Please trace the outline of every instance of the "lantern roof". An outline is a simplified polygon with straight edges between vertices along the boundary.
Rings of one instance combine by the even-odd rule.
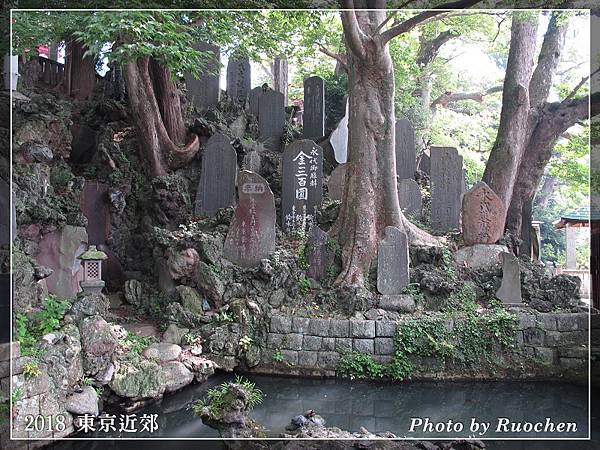
[[[90,245],[87,250],[79,256],[79,259],[84,260],[104,260],[108,258],[108,257],[105,253],[100,250],[97,249],[95,245]]]

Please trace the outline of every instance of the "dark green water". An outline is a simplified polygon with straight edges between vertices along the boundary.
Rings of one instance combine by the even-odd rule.
[[[473,417],[478,422],[491,422],[490,428],[483,438],[529,438],[586,437],[588,433],[588,388],[562,383],[533,381],[465,382],[431,382],[379,383],[335,379],[322,380],[259,376],[249,376],[264,393],[264,400],[252,413],[253,417],[267,428],[269,436],[278,437],[292,417],[309,409],[314,409],[325,418],[327,425],[353,431],[363,427],[373,432],[390,431],[399,436],[426,438],[434,440],[456,437],[468,437],[474,434],[468,429]],[[218,375],[202,385],[191,386],[137,412],[137,414],[152,413],[158,414],[159,430],[147,437],[178,438],[218,437],[217,433],[203,424],[190,409],[191,404],[202,397],[209,388],[232,378],[227,375]],[[562,422],[575,423],[577,431],[568,433],[532,432],[496,432],[499,417],[505,417],[512,423],[545,422],[547,417],[556,425]],[[530,441],[526,443],[504,443],[500,447],[489,441],[488,448],[526,449],[595,449],[590,442],[575,442],[573,447],[566,442],[546,443]],[[452,421],[465,424],[461,432],[454,430],[439,432],[424,430],[421,426],[410,432],[411,418],[430,418],[431,423]],[[98,440],[95,446],[74,442],[55,445],[59,449],[105,448],[117,448]],[[145,436],[122,433],[97,434],[93,437],[129,438]],[[195,448],[210,448],[205,442]]]

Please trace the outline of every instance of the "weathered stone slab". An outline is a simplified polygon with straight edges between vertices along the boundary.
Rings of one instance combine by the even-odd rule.
[[[383,295],[379,301],[379,308],[388,311],[392,311],[410,313],[414,312],[416,305],[414,299],[409,295]]]
[[[416,157],[415,136],[415,132],[413,127],[409,120],[405,119],[396,121],[395,128],[395,141],[396,163],[396,173],[400,179],[414,179],[416,168]]]
[[[235,204],[235,186],[238,169],[237,162],[237,155],[227,136],[220,134],[215,134],[207,142],[202,158],[202,167],[200,180],[196,197],[195,211],[193,212],[198,216],[213,216],[218,209],[230,206]]]
[[[109,186],[105,184],[91,181],[86,181],[82,194],[80,204],[82,213],[88,220],[87,230],[89,243],[96,245],[105,244],[109,236],[110,228],[110,207],[108,201],[108,190]]]
[[[282,164],[283,169],[282,184],[282,226],[285,232],[290,232],[296,230],[309,230],[316,221],[317,212],[321,205],[322,199],[322,176],[323,150],[311,140],[300,140],[292,143],[284,149]]]
[[[342,200],[347,166],[346,164],[340,164],[333,170],[330,177],[328,181],[328,187],[329,197],[333,200]]]
[[[511,253],[506,252],[501,254],[503,274],[501,285],[496,293],[496,297],[504,303],[522,303],[521,290],[520,268],[519,267],[518,258]]]
[[[349,111],[348,101],[346,104],[346,114],[338,124],[332,133],[330,137],[330,143],[334,150],[334,155],[336,160],[339,164],[343,164],[347,162],[348,129]]]
[[[269,90],[263,92],[259,99],[259,140],[264,143],[266,147],[272,150],[279,150],[281,146],[281,140],[283,133],[285,118],[284,98],[283,94],[273,90]]]
[[[284,105],[288,105],[288,60],[284,57],[275,57],[273,64],[273,76],[274,84],[273,88],[284,95]]]
[[[389,226],[385,228],[385,234],[384,238],[379,244],[378,250],[377,289],[382,294],[400,294],[409,281],[409,264],[408,243],[406,234],[396,227]]]
[[[462,188],[461,184],[462,170],[462,163],[463,159],[455,148],[447,147],[431,147],[431,224],[434,231],[444,233],[460,228],[460,213]]]
[[[458,265],[476,269],[490,267],[500,262],[500,253],[508,252],[508,248],[502,245],[482,244],[476,244],[476,245],[460,248],[455,254],[455,260]]]
[[[304,79],[304,102],[303,125],[303,137],[306,139],[314,139],[322,137],[325,133],[325,107],[324,80],[317,76],[312,76]]]
[[[334,260],[335,254],[334,250],[328,245],[328,235],[317,226],[312,226],[311,235],[307,243],[307,252],[306,254],[309,267],[307,271],[309,277],[318,280],[324,277],[327,273],[328,268],[331,266]]]
[[[48,292],[63,297],[70,298],[75,297],[80,290],[79,282],[83,280],[83,269],[81,262],[78,258],[87,248],[87,233],[85,228],[66,225],[60,230],[54,231],[43,236],[39,244],[38,253],[35,258],[37,262],[41,265],[51,268],[53,271],[51,275],[45,279],[48,288]]]
[[[261,167],[261,157],[257,150],[252,150],[244,156],[243,163],[243,169],[259,174]]]
[[[238,179],[238,187],[239,201],[234,213],[224,245],[223,254],[229,261],[244,267],[253,267],[258,265],[261,259],[267,258],[274,251],[276,238],[275,228],[276,214],[273,194],[267,182],[260,176],[252,172],[241,170]]]
[[[428,175],[430,175],[431,165],[431,160],[429,150],[425,150],[422,154],[419,160],[418,167],[419,170]]]
[[[258,118],[259,112],[259,106],[260,98],[264,90],[260,85],[250,90],[249,97],[249,112]]]
[[[203,110],[217,104],[220,98],[220,82],[219,78],[220,66],[220,47],[202,42],[196,44],[193,48],[205,54],[205,59],[206,63],[200,74],[197,78],[188,73],[184,74],[187,91],[187,99],[199,110]]]
[[[491,244],[496,242],[502,237],[504,220],[504,206],[502,201],[498,196],[484,181],[478,183],[464,195],[462,203],[462,225],[463,239],[467,245],[480,244]]]
[[[240,58],[232,57],[228,62],[226,80],[226,88],[228,96],[233,99],[241,100],[244,101],[250,92],[251,86],[251,68],[248,58]]]
[[[420,187],[416,181],[412,179],[402,179],[398,181],[398,193],[400,206],[403,212],[407,213],[416,217],[420,217],[422,213],[422,200]]]

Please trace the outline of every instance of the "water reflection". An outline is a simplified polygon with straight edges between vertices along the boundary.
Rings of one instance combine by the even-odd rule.
[[[558,437],[558,435],[541,433],[499,434],[493,429],[498,417],[507,417],[514,421],[543,422],[547,416],[554,422],[577,422],[577,431],[568,437],[586,437],[588,432],[587,388],[561,383],[525,381],[497,382],[434,382],[374,383],[334,379],[320,380],[257,376],[251,378],[265,394],[263,402],[253,410],[252,416],[268,429],[268,435],[275,437],[280,434],[293,416],[312,408],[325,418],[328,425],[356,432],[362,426],[373,432],[390,431],[399,436],[437,438],[451,437],[457,434],[425,432],[421,429],[409,432],[412,417],[427,417],[433,422],[461,421],[466,425],[460,436],[469,437],[468,425],[472,417],[494,424],[484,437]],[[137,413],[158,413],[159,430],[149,437],[168,437],[179,438],[218,437],[217,432],[203,425],[189,407],[210,388],[234,377],[226,375],[211,378],[207,384],[189,387]],[[142,437],[140,434],[95,434],[95,437],[129,438]],[[76,444],[61,443],[55,447],[63,450],[81,448]],[[500,448],[521,449],[514,443]],[[529,445],[528,449],[553,448],[548,445],[540,447]],[[99,440],[100,448],[114,448]],[[583,444],[577,448],[586,448]]]

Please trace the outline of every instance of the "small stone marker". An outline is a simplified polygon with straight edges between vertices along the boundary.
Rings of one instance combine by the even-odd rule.
[[[333,170],[330,177],[328,181],[328,187],[329,197],[333,200],[337,200],[341,201],[343,197],[343,192],[345,181],[346,172],[347,164],[340,164]]]
[[[236,58],[234,57],[228,61],[227,72],[227,80],[226,87],[228,96],[233,99],[241,100],[245,100],[250,92],[251,78],[251,68],[248,58]]]
[[[261,157],[257,150],[252,150],[244,156],[243,163],[243,169],[259,174],[261,166]]]
[[[194,214],[198,216],[213,216],[218,209],[230,206],[235,204],[235,188],[236,176],[238,171],[236,151],[232,146],[228,137],[221,134],[215,134],[208,141],[202,156],[202,167],[200,180],[196,197],[196,201]]]
[[[259,86],[252,89],[249,94],[249,112],[253,115],[258,118],[259,112],[259,102],[263,92],[263,87]]]
[[[422,154],[419,160],[418,169],[429,176],[430,174],[431,164],[431,160],[429,152],[429,150],[425,150]]]
[[[392,295],[400,294],[409,282],[409,262],[408,243],[406,234],[396,227],[389,226],[385,228],[385,234],[384,239],[380,242],[378,247],[377,288],[381,294]]]
[[[329,267],[333,264],[335,253],[333,249],[328,246],[328,235],[317,226],[313,226],[311,235],[308,240],[307,245],[307,260],[309,266],[307,272],[309,277],[318,281],[325,276]]]
[[[501,238],[503,233],[504,213],[504,206],[502,201],[498,196],[485,182],[481,181],[472,188],[463,196],[462,207],[462,229],[464,242],[468,245],[481,244],[491,244],[496,242]]]
[[[275,57],[273,65],[273,70],[274,90],[278,91],[284,95],[284,105],[288,105],[288,60],[284,57]]]
[[[308,231],[316,222],[316,216],[322,201],[322,176],[323,154],[322,148],[317,145],[311,140],[300,140],[292,143],[284,149],[282,165],[283,169],[282,180],[282,226],[285,232],[297,230]]]
[[[405,119],[396,121],[395,128],[395,141],[396,163],[396,173],[400,179],[414,179],[416,168],[415,132],[413,127],[409,120]]]
[[[324,80],[317,76],[312,76],[304,80],[304,102],[303,125],[303,137],[306,139],[316,139],[325,135],[325,107],[324,84]]]
[[[226,259],[238,265],[245,267],[256,267],[262,259],[267,258],[275,249],[276,235],[275,230],[276,214],[273,194],[267,182],[260,175],[242,169],[238,177],[238,188],[239,199],[225,242],[223,252]]]
[[[202,42],[197,44],[193,47],[198,51],[205,53],[206,63],[202,70],[200,75],[196,78],[187,72],[184,76],[187,89],[187,98],[197,109],[202,110],[206,109],[218,103],[220,98],[220,83],[219,79],[220,65],[220,48],[217,46]]]
[[[330,137],[330,142],[334,150],[334,155],[336,160],[339,164],[343,164],[347,162],[348,129],[349,112],[348,109],[348,101],[346,104],[346,113],[335,129],[332,133]]]
[[[402,179],[398,181],[398,192],[400,207],[405,212],[416,217],[420,217],[422,213],[422,200],[420,187],[416,181],[412,179]]]
[[[449,147],[431,147],[431,224],[434,231],[444,233],[454,230],[460,229],[460,218],[462,187],[462,157],[455,148]]]
[[[272,90],[268,90],[260,96],[259,103],[259,138],[261,142],[265,143],[266,147],[272,150],[279,150],[281,146],[281,141],[285,119],[284,96],[279,92]]]
[[[520,271],[518,260],[512,253],[505,253],[507,252],[501,254],[503,275],[501,285],[496,293],[496,297],[504,303],[522,303]]]

